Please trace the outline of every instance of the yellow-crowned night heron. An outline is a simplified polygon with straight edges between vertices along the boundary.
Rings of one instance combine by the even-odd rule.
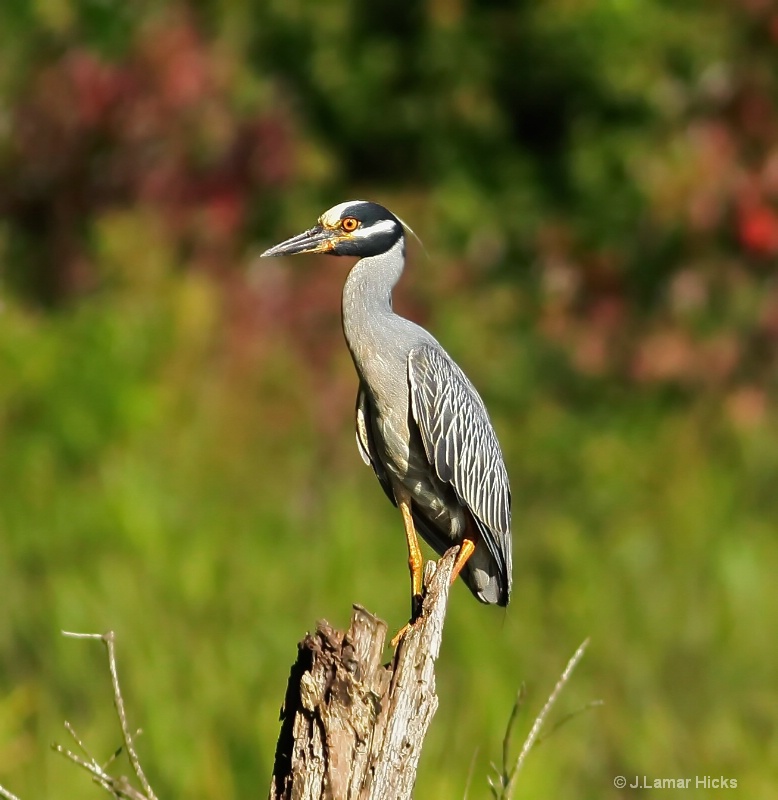
[[[267,250],[262,257],[309,253],[361,257],[348,274],[342,297],[343,331],[359,377],[356,411],[357,442],[363,460],[373,468],[386,495],[402,512],[408,547],[412,587],[412,621],[419,614],[422,589],[422,557],[415,530],[440,554],[459,543],[452,581],[460,572],[465,583],[480,602],[505,606],[509,602],[512,570],[510,488],[500,447],[482,399],[461,369],[426,330],[392,312],[392,290],[403,272],[405,257],[404,227],[400,220],[381,205],[365,201],[347,201],[325,212],[314,227]]]

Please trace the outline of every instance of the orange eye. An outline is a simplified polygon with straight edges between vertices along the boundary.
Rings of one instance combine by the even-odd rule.
[[[348,233],[352,232],[358,228],[360,223],[356,218],[352,217],[345,217],[341,222],[341,227],[344,231]]]

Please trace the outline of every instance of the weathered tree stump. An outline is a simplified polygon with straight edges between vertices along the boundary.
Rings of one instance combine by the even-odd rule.
[[[448,596],[450,577],[457,549],[453,547],[436,565],[427,563],[422,617],[407,632],[388,666],[381,664],[387,630],[386,624],[355,604],[348,631],[337,631],[324,621],[298,645],[298,657],[291,671],[281,715],[281,725],[269,797],[273,800],[404,800],[411,798],[423,741],[438,704],[435,688],[434,665],[439,653]]]

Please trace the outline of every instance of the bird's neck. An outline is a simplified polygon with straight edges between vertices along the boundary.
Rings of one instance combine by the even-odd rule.
[[[356,359],[365,355],[362,351],[380,349],[391,336],[392,321],[397,318],[392,309],[392,291],[404,269],[404,242],[401,237],[390,250],[382,254],[361,259],[351,270],[345,282],[342,299],[343,328],[349,348]]]

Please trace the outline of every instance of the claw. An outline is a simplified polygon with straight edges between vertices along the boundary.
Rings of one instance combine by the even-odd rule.
[[[392,639],[391,642],[391,647],[396,649],[411,627],[413,623],[409,622],[404,625]]]

